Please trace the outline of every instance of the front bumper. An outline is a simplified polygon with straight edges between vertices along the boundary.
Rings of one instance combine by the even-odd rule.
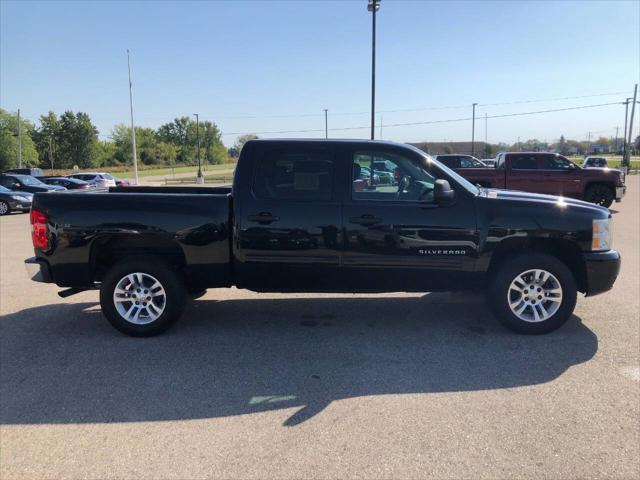
[[[53,283],[53,281],[48,263],[44,260],[36,257],[32,257],[25,260],[24,262],[27,274],[32,281],[40,282],[45,283]]]
[[[615,197],[616,202],[620,202],[625,195],[626,193],[626,186],[622,186],[620,187],[616,187],[616,199]]]
[[[621,260],[620,253],[614,250],[603,252],[592,252],[583,254],[585,262],[587,286],[586,295],[593,296],[607,291],[612,288],[620,270]]]

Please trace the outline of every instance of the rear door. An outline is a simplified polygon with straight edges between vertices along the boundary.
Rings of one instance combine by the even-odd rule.
[[[507,167],[506,176],[506,189],[538,193],[544,191],[544,180],[539,171],[540,167],[539,155],[535,153],[511,153],[506,155],[505,162]]]
[[[444,207],[437,205],[433,198],[433,185],[436,179],[425,159],[417,154],[390,146],[365,145],[346,149],[341,155],[344,175],[352,179],[347,185],[343,211],[344,239],[343,271],[347,288],[353,291],[364,290],[380,291],[391,290],[423,291],[461,284],[472,276],[477,256],[478,236],[476,226],[475,209],[471,194],[466,191],[457,191],[457,201],[453,206]],[[362,169],[377,161],[391,162],[400,173],[400,180],[390,185],[372,185],[359,175]]]
[[[339,279],[341,207],[336,195],[335,182],[336,169],[335,152],[331,146],[300,142],[266,143],[257,142],[247,149],[247,153],[240,165],[244,169],[236,175],[244,180],[233,195],[240,200],[234,205],[236,218],[235,244],[236,254],[235,265],[238,285],[257,290],[339,290]]]

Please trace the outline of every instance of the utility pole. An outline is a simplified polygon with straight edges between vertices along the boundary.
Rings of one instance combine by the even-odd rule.
[[[18,132],[18,140],[19,144],[18,153],[18,167],[22,169],[22,149],[21,128],[20,109],[18,109],[17,112],[17,120],[18,126],[17,124]]]
[[[634,94],[633,98],[632,109],[629,124],[628,139],[628,143],[631,147],[632,141],[633,123],[635,111],[635,107],[637,98],[637,89],[639,85],[635,84],[634,89]],[[626,155],[626,161],[623,157],[623,165],[629,169],[630,163],[630,156],[627,148]]]
[[[134,173],[134,185],[138,185],[139,181],[138,176],[137,159],[137,155],[135,131],[133,111],[132,98],[132,84],[131,79],[130,58],[130,54],[128,48],[127,50],[128,73],[129,79],[130,108],[131,124],[132,148],[133,161]]]
[[[518,151],[522,151],[521,149],[520,136],[518,136]]]
[[[328,139],[328,109],[324,109],[325,117],[325,138]]]
[[[623,153],[622,166],[626,165],[625,164],[625,160],[627,155],[627,137],[628,115],[628,106],[629,102],[633,99],[631,97],[627,98],[626,98],[624,103],[625,105],[625,118],[623,138]]]
[[[587,146],[585,150],[585,157],[588,155],[590,148],[591,133],[593,132],[589,131],[587,137]]]
[[[472,118],[472,131],[471,150],[471,156],[474,156],[475,142],[475,111],[477,103],[473,103],[472,107],[473,111]]]
[[[374,140],[375,118],[375,57],[376,35],[376,13],[380,7],[380,0],[369,0],[367,8],[368,11],[372,12],[372,75],[371,98],[371,140]]]
[[[380,138],[382,141],[383,135],[383,115],[381,115],[380,120]]]
[[[193,113],[196,118],[196,124],[197,146],[197,151],[198,169],[196,183],[203,184],[204,182],[201,169],[200,144],[199,129],[199,113]]]
[[[487,137],[487,114],[485,111],[485,144],[489,145],[488,144]]]

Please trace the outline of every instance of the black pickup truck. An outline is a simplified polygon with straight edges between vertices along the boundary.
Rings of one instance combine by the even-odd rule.
[[[548,333],[565,323],[575,306],[578,291],[591,296],[611,289],[620,269],[620,255],[611,248],[611,215],[608,209],[577,200],[546,195],[479,188],[413,146],[387,142],[342,140],[258,140],[248,142],[242,150],[232,188],[182,187],[115,187],[104,193],[35,194],[31,215],[32,235],[36,256],[25,261],[31,278],[69,288],[61,296],[99,287],[102,311],[116,329],[133,336],[150,336],[166,330],[181,314],[187,297],[208,288],[233,286],[258,291],[299,292],[375,292],[485,289],[494,314],[507,326],[520,333]],[[384,183],[367,174],[374,168],[390,170]]]

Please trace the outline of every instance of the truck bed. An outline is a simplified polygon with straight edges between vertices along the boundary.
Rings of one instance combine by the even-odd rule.
[[[103,193],[80,193],[71,195],[64,193],[35,194],[33,208],[46,214],[51,227],[52,237],[51,248],[42,255],[48,263],[53,279],[58,285],[71,287],[91,285],[96,272],[122,259],[134,251],[138,254],[146,252],[165,256],[184,268],[188,285],[197,288],[229,283],[230,255],[230,207],[231,199],[230,188],[188,187],[117,187]]]

